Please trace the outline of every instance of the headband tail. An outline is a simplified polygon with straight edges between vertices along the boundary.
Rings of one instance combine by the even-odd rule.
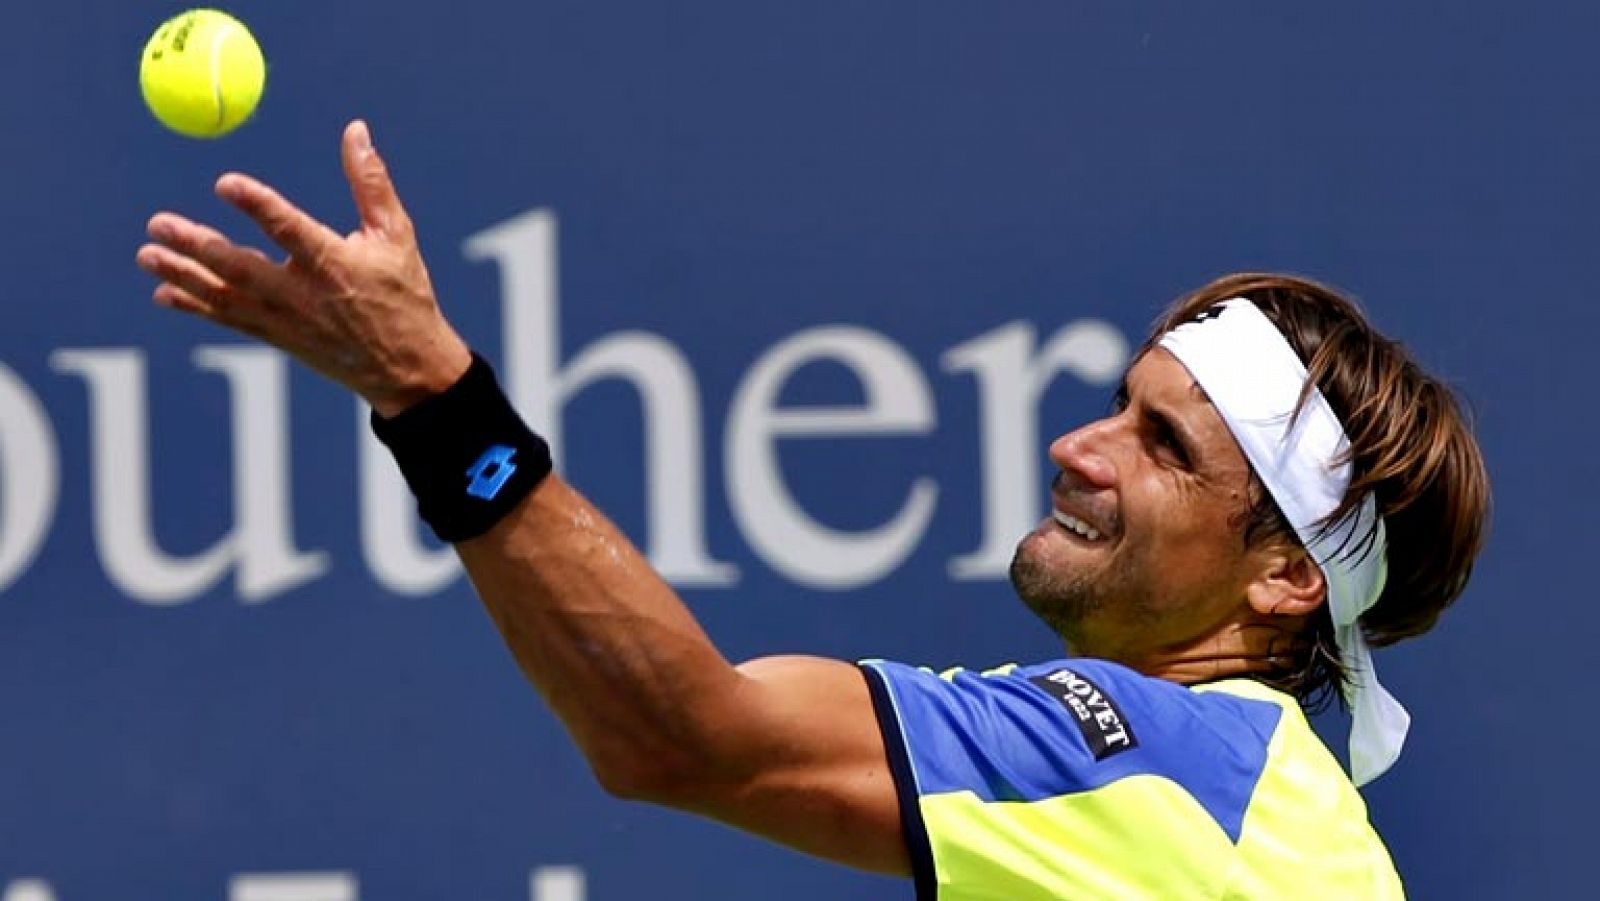
[[[1388,770],[1399,756],[1411,721],[1409,713],[1380,683],[1373,668],[1371,650],[1357,625],[1338,630],[1337,639],[1341,647],[1350,682],[1346,695],[1351,705],[1352,725],[1349,745],[1352,781],[1358,786],[1364,786]]]

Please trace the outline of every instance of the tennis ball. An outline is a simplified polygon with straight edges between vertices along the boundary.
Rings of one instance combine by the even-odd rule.
[[[147,43],[141,56],[140,81],[144,101],[158,120],[179,134],[199,138],[220,137],[236,128],[252,115],[264,89],[265,65],[261,49],[247,28],[234,17],[214,9],[194,9],[179,14],[160,25]]]

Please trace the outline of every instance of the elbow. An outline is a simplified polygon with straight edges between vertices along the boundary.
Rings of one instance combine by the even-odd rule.
[[[591,760],[591,769],[602,790],[616,798],[633,801],[651,801],[659,791],[658,785],[663,781],[663,777],[654,771],[654,767],[631,762],[622,764],[600,764]]]
[[[613,797],[671,807],[691,807],[707,786],[705,770],[686,755],[679,753],[639,753],[614,756],[605,760],[590,759],[591,769],[602,789]]]
[[[751,717],[745,708],[729,706],[727,693],[702,694],[694,703],[678,703],[664,716],[637,718],[586,734],[579,743],[601,788],[614,797],[685,810],[701,811],[725,797],[738,794],[751,775],[753,757],[742,729],[735,726]]]

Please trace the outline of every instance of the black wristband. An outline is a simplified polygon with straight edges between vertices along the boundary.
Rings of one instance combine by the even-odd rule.
[[[481,535],[511,510],[553,470],[548,444],[529,429],[502,392],[490,364],[474,352],[471,366],[455,384],[440,394],[425,399],[389,419],[372,412],[370,422],[375,435],[390,450],[417,501],[420,516],[443,542],[456,543]]]

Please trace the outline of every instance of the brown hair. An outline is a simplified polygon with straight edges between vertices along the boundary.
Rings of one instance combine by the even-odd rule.
[[[1340,419],[1351,442],[1352,481],[1341,503],[1323,524],[1337,523],[1371,492],[1386,527],[1388,578],[1378,602],[1359,619],[1367,639],[1379,648],[1428,631],[1464,588],[1484,539],[1490,499],[1489,479],[1482,457],[1460,403],[1448,387],[1422,369],[1401,345],[1375,331],[1354,302],[1333,289],[1301,277],[1243,272],[1213,281],[1175,303],[1158,321],[1140,353],[1153,347],[1162,334],[1232,297],[1249,299],[1273,321],[1306,365],[1311,379]],[[1315,707],[1345,678],[1334,640],[1330,614],[1325,603],[1284,664],[1263,678]],[[1252,506],[1242,517],[1244,542],[1295,539],[1293,529],[1258,482]]]

